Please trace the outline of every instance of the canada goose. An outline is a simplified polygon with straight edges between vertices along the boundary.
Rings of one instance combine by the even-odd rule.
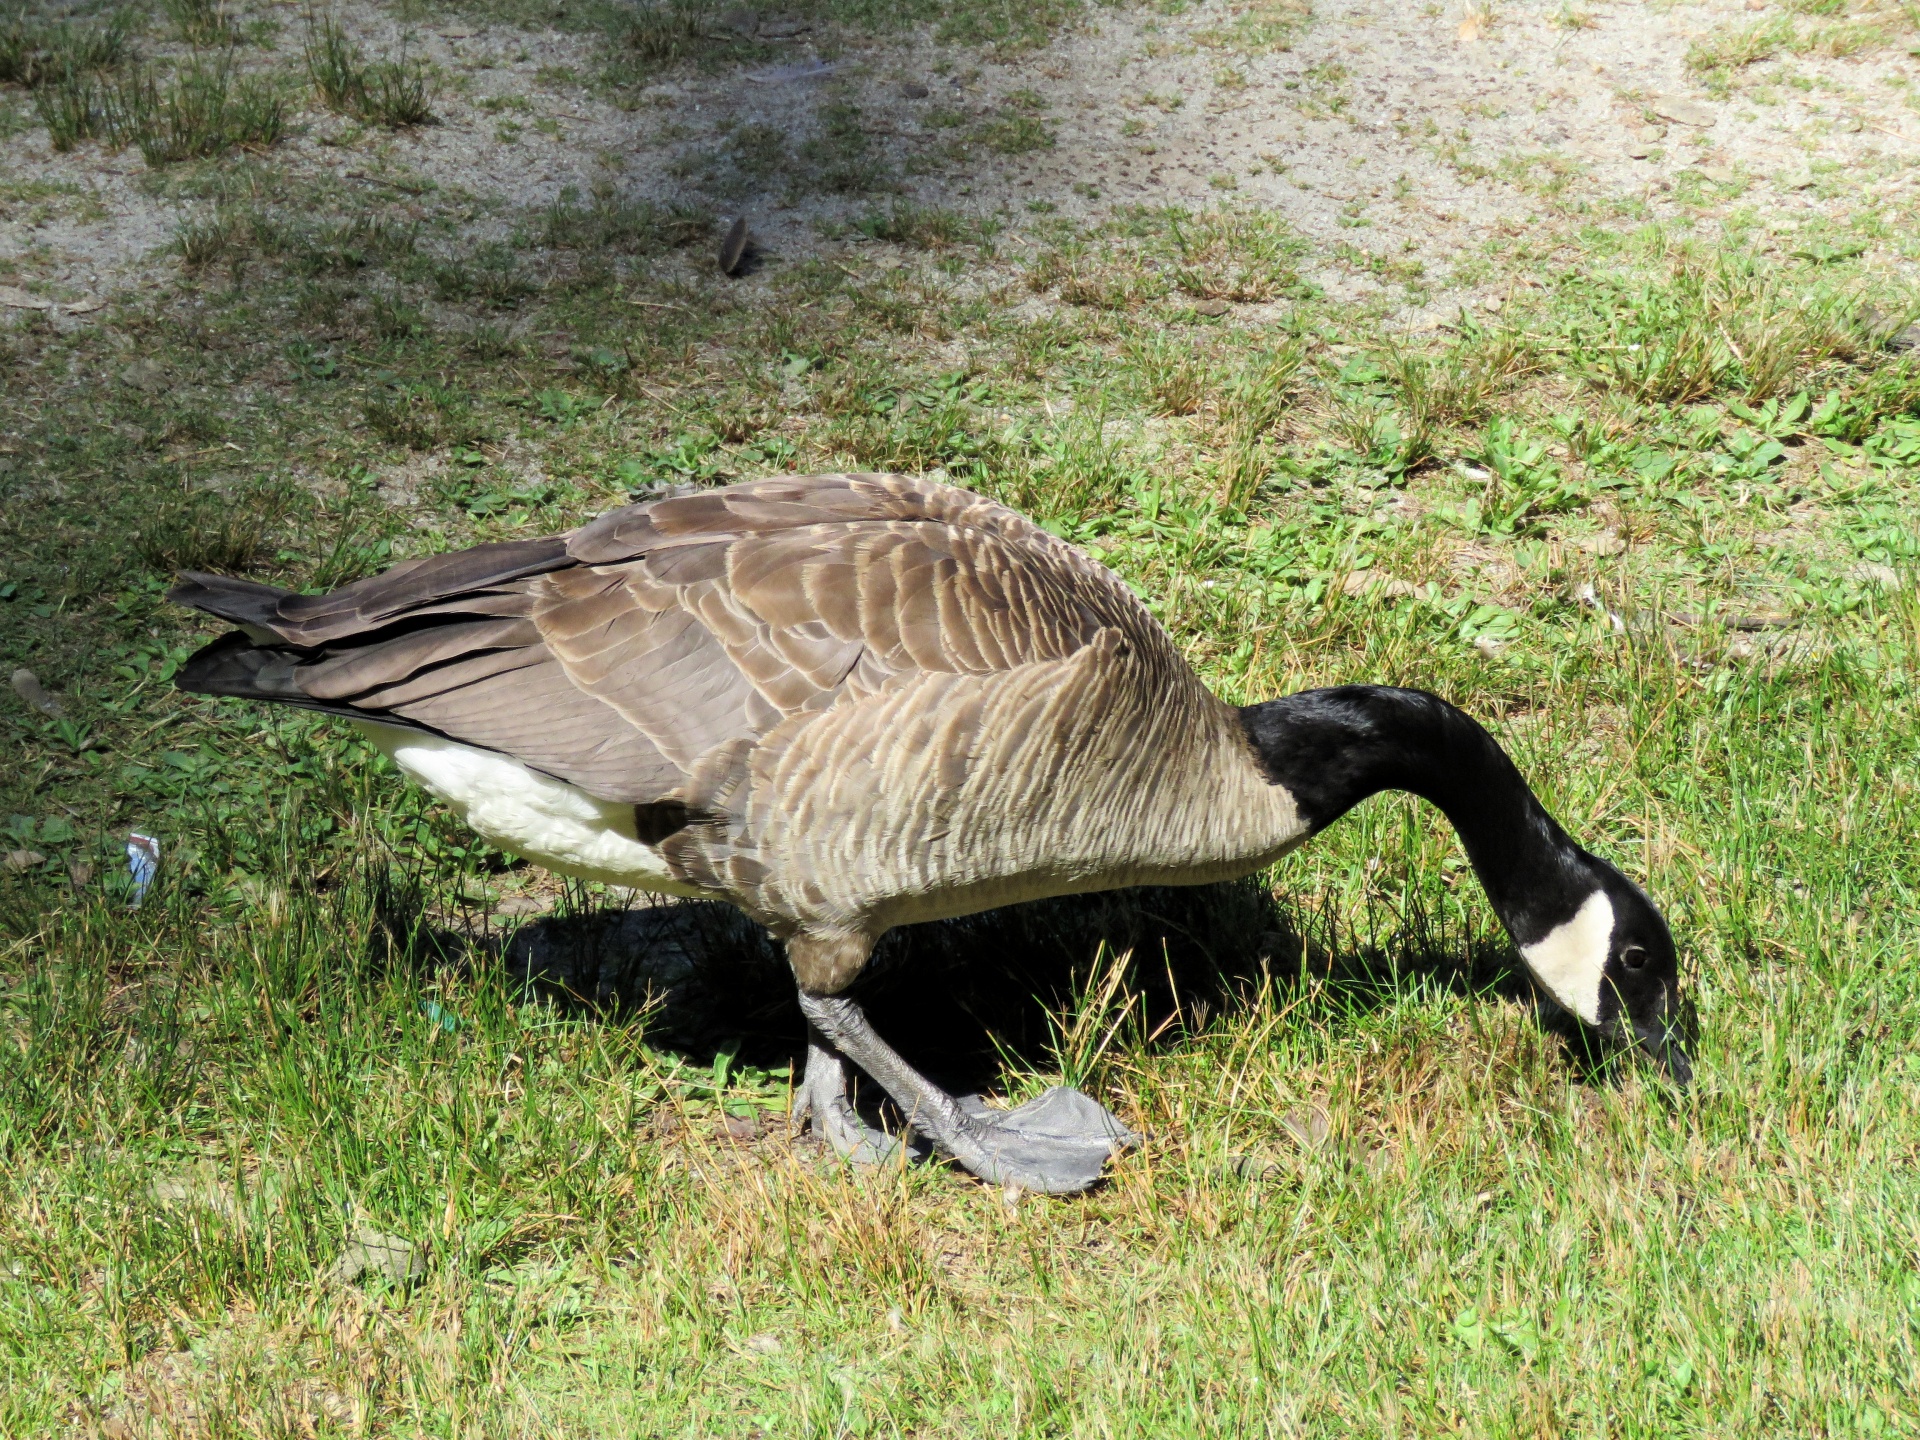
[[[1145,607],[1114,574],[1011,510],[944,483],[883,473],[775,478],[621,508],[568,533],[416,559],[321,596],[202,574],[183,575],[171,598],[243,627],[201,649],[177,674],[184,690],[288,703],[354,720],[404,772],[456,809],[489,842],[571,876],[733,903],[784,939],[811,1034],[796,1107],[843,1154],[877,1160],[896,1143],[856,1117],[843,1058],[874,1078],[938,1149],[986,1180],[1060,1194],[1086,1188],[1134,1134],[1088,1096],[1062,1087],[1007,1113],[965,1106],[921,1077],[876,1035],[848,991],[888,928],[1047,896],[1148,883],[1205,883],[1261,869],[1380,789],[1411,790],[1446,812],[1526,964],[1552,998],[1599,1032],[1642,1045],[1682,1084],[1691,1071],[1676,1034],[1676,953],[1661,914],[1630,880],[1566,836],[1487,732],[1459,709],[1417,690],[1345,685],[1236,709],[1207,690]]]

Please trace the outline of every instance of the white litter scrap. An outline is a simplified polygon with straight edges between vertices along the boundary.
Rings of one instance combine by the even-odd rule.
[[[132,907],[138,908],[157,876],[160,860],[160,843],[157,838],[133,832],[129,837],[126,847],[128,867],[132,882]]]

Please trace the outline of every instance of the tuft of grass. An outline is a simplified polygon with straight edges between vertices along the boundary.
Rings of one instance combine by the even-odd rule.
[[[163,8],[178,37],[187,44],[202,47],[231,45],[239,39],[238,29],[222,0],[163,0]]]
[[[464,255],[429,261],[429,278],[439,299],[450,301],[478,299],[497,306],[510,306],[539,291],[539,284],[522,266],[512,251],[503,245],[487,243]]]
[[[936,36],[948,44],[979,45],[1001,53],[1016,54],[1043,46],[1063,29],[1077,22],[1084,13],[1083,0],[1032,0],[1020,5],[1004,4],[996,0],[963,0],[956,4],[901,7],[900,19],[923,17],[937,21]],[[860,5],[861,10],[879,11],[880,5]]]
[[[424,60],[403,53],[398,59],[365,60],[339,19],[330,15],[311,20],[303,49],[306,70],[315,90],[330,110],[368,123],[394,129],[438,123],[432,108],[439,84]]]
[[[36,116],[47,130],[53,149],[64,154],[82,141],[108,134],[103,85],[94,75],[82,70],[67,70],[59,79],[38,85],[31,92]]]
[[[1842,283],[1816,281],[1810,285],[1757,266],[1749,257],[1688,251],[1676,253],[1664,278],[1616,289],[1602,329],[1584,329],[1579,342],[1586,356],[1587,373],[1595,382],[1641,400],[1686,404],[1727,390],[1750,400],[1766,399],[1790,387],[1795,377],[1827,357],[1856,354],[1863,340],[1858,301]]]
[[[1217,382],[1213,367],[1188,344],[1162,331],[1131,339],[1125,351],[1129,371],[1138,377],[1144,388],[1154,414],[1177,418],[1197,414],[1214,390]]]
[[[608,33],[617,56],[639,62],[649,68],[673,63],[707,51],[712,45],[716,10],[709,0],[645,0],[619,9]]]
[[[1288,51],[1312,19],[1312,7],[1308,0],[1253,0],[1253,3],[1232,6],[1227,20],[1196,33],[1195,39],[1203,45],[1246,54],[1278,53]]]
[[[701,208],[684,204],[662,205],[652,201],[618,194],[610,188],[598,191],[585,201],[569,186],[540,215],[538,242],[553,248],[618,252],[633,255],[663,254],[703,243],[712,238],[714,223],[711,213]]]
[[[317,221],[290,217],[250,204],[227,204],[184,220],[175,233],[174,248],[189,270],[199,270],[224,260],[237,274],[249,259],[274,260],[293,276],[312,277],[353,273],[375,265],[409,260],[414,254],[418,236],[417,226],[385,216],[365,215]]]
[[[1736,70],[1771,59],[1794,42],[1796,31],[1792,16],[1781,16],[1770,20],[1709,33],[1693,41],[1686,52],[1685,63],[1688,69],[1697,74]]]
[[[254,570],[270,551],[274,527],[287,515],[288,497],[276,489],[266,488],[238,497],[208,492],[167,503],[147,518],[134,538],[136,553],[144,563],[163,573],[194,570],[222,573],[244,573]]]
[[[868,210],[853,221],[853,230],[874,240],[911,246],[919,249],[939,251],[963,244],[980,244],[990,240],[996,228],[991,221],[936,207],[925,206],[909,200],[897,200],[887,207]]]
[[[1056,132],[1040,117],[1023,111],[1014,111],[987,122],[976,131],[979,142],[994,153],[1012,156],[1032,153],[1053,148],[1057,142]]]
[[[104,131],[116,146],[136,145],[150,167],[222,155],[238,148],[268,148],[285,135],[289,117],[286,95],[271,75],[235,75],[230,55],[194,56],[164,82],[145,69],[133,71],[105,88],[102,97]]]
[[[487,437],[487,428],[464,395],[445,385],[424,381],[393,386],[366,401],[361,414],[369,429],[384,441],[415,451],[470,446]],[[414,313],[390,299],[386,306],[384,339],[412,339],[426,331]]]
[[[205,215],[186,219],[177,227],[173,247],[189,270],[200,270],[220,262],[242,261],[262,248],[264,222],[258,211],[221,208]]]
[[[129,9],[112,12],[103,23],[85,25],[70,21],[53,22],[19,14],[0,20],[0,84],[18,84],[34,88],[62,83],[75,75],[113,70],[131,60],[135,17]]]

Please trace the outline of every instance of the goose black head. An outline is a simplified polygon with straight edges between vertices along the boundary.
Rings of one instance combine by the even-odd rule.
[[[1560,1004],[1611,1040],[1640,1047],[1681,1087],[1690,1083],[1693,1071],[1682,1040],[1677,953],[1663,916],[1639,887],[1606,862],[1585,854],[1594,884],[1573,914],[1519,949],[1530,970]]]

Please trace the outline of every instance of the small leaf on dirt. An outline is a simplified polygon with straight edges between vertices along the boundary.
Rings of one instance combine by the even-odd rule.
[[[5,868],[11,872],[22,873],[33,869],[45,863],[46,856],[39,851],[24,849],[15,849],[7,852],[4,860]]]

